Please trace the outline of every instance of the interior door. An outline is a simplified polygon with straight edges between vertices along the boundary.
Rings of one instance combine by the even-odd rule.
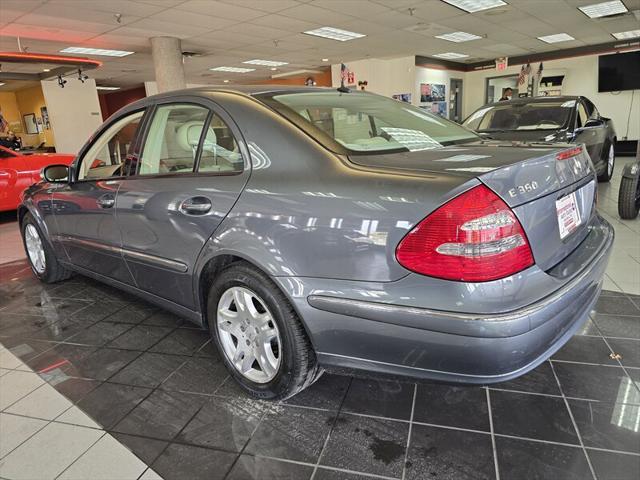
[[[117,119],[99,133],[94,141],[79,155],[75,169],[75,176],[69,183],[57,187],[53,192],[52,201],[57,233],[52,240],[62,246],[66,253],[70,262],[93,272],[130,284],[133,280],[120,253],[121,239],[115,216],[115,203],[125,169],[135,156],[134,147],[144,113],[142,110]]]
[[[230,118],[213,104],[201,99],[187,98],[156,106],[149,125],[140,156],[138,171],[121,182],[116,201],[116,212],[122,237],[124,258],[139,288],[191,309],[196,305],[192,279],[193,269],[201,249],[236,202],[249,176],[239,137]]]

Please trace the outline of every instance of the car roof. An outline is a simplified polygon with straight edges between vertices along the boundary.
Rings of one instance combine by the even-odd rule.
[[[510,100],[498,101],[487,104],[480,108],[491,106],[501,105],[518,104],[539,103],[551,101],[564,101],[579,100],[585,97],[579,96],[538,96],[536,97],[525,97],[512,99]]]
[[[325,92],[336,91],[336,89],[331,87],[284,86],[282,85],[249,85],[227,86],[209,85],[211,86],[205,86],[167,92],[161,93],[146,98],[151,100],[183,95],[199,95],[206,96],[211,93],[218,92],[227,92],[251,96],[266,93],[309,92]],[[360,91],[353,89],[352,92],[355,93]]]

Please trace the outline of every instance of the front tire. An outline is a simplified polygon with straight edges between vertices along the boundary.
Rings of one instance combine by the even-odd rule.
[[[619,216],[623,219],[635,219],[640,211],[640,172],[632,177],[622,176],[619,192],[618,206]]]
[[[31,213],[27,213],[23,219],[21,227],[24,248],[32,270],[35,276],[45,283],[55,283],[67,279],[72,275],[71,271],[63,267],[58,261],[48,242],[46,240],[43,233],[33,217]]]
[[[268,400],[278,400],[291,397],[313,383],[321,375],[312,346],[296,313],[285,296],[268,276],[244,262],[230,265],[215,280],[210,288],[207,300],[208,324],[211,335],[230,373],[243,389],[256,398]]]
[[[615,164],[615,150],[613,142],[608,142],[603,149],[605,153],[605,157],[603,160],[604,164],[604,170],[602,174],[598,176],[598,182],[602,183],[606,183],[610,181],[613,175]]]

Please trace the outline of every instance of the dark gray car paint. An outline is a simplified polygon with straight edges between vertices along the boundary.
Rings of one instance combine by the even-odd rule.
[[[100,131],[129,111],[179,98],[209,103],[235,121],[237,140],[248,162],[243,177],[196,175],[170,180],[181,187],[167,192],[166,178],[120,177],[115,210],[130,218],[118,226],[125,239],[133,227],[149,230],[142,238],[157,239],[146,246],[129,241],[120,245],[120,258],[137,279],[121,280],[59,258],[75,269],[132,292],[201,323],[205,320],[199,282],[207,264],[223,254],[244,258],[271,276],[285,293],[300,316],[322,365],[361,368],[426,377],[475,382],[497,381],[526,372],[561,346],[584,320],[599,291],[613,235],[611,227],[595,213],[588,193],[583,197],[585,224],[564,242],[559,241],[554,201],[594,180],[593,169],[585,153],[560,166],[554,157],[564,146],[507,146],[483,142],[447,147],[439,150],[392,155],[369,155],[350,158],[330,152],[285,119],[246,94],[263,91],[263,86],[245,90],[201,89],[147,98],[116,113]],[[439,206],[483,181],[513,207],[532,243],[536,265],[505,279],[480,283],[455,282],[418,275],[403,268],[395,259],[395,246],[412,227]],[[212,188],[223,190],[211,219],[196,222],[166,208],[177,199]],[[421,309],[422,313],[403,323],[402,315],[376,319],[354,314],[363,303]],[[27,191],[20,216],[28,209],[48,224],[52,224],[38,204],[51,199],[51,191],[69,186],[38,184]],[[158,205],[133,214],[133,198],[146,190]],[[536,179],[541,183],[536,189],[511,197],[508,190]],[[515,320],[498,327],[491,315],[510,314]],[[159,258],[186,265],[186,272],[162,266]],[[483,156],[474,160],[454,162],[446,160],[459,154]],[[73,233],[59,229],[46,232],[53,238],[69,237]],[[346,309],[338,311],[317,299],[334,299]],[[191,234],[194,238],[187,251],[181,242]],[[543,304],[533,319],[529,311],[535,304]],[[150,255],[156,258],[132,258],[130,252]],[[169,289],[185,294],[178,299]],[[231,183],[238,181],[247,181],[244,187]],[[90,141],[78,155],[81,159]]]

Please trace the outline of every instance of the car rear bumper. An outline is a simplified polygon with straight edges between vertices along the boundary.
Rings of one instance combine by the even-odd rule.
[[[450,312],[371,301],[342,298],[326,294],[306,296],[307,303],[311,310],[323,314],[328,328],[310,328],[317,330],[316,347],[319,361],[325,366],[367,370],[447,381],[470,383],[495,383],[519,376],[536,367],[564,345],[585,322],[599,295],[614,236],[612,227],[601,218],[580,246],[560,264],[545,273],[549,278],[562,283],[562,287],[525,307],[501,314],[475,314]],[[316,315],[310,314],[316,323],[322,320]]]

